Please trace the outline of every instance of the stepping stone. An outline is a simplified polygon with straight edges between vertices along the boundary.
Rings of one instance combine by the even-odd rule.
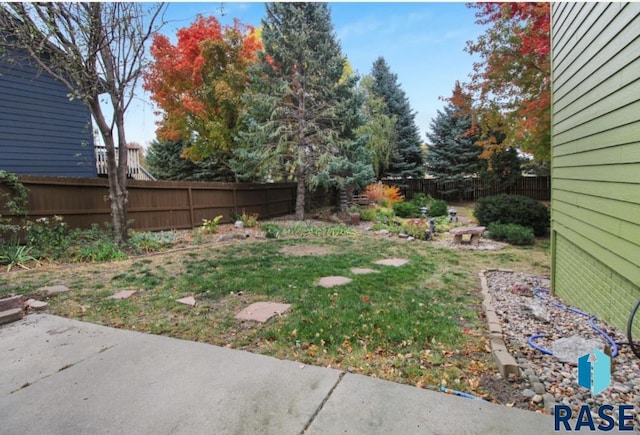
[[[288,311],[291,306],[290,304],[275,303],[269,302],[259,302],[252,304],[240,311],[235,317],[236,319],[241,320],[255,321],[257,322],[264,323],[276,315],[280,315]]]
[[[408,263],[410,261],[406,259],[395,258],[391,258],[393,259],[386,259],[380,260],[375,262],[375,264],[389,266],[399,267]]]
[[[373,269],[367,268],[352,268],[350,271],[354,274],[359,275],[364,274],[379,273],[379,271]]]
[[[604,344],[601,340],[593,339],[589,339],[579,336],[573,336],[559,339],[553,342],[551,351],[552,351],[554,357],[558,358],[561,361],[574,365],[578,365],[578,359],[585,354],[593,352],[594,348],[604,351]]]
[[[67,287],[63,285],[56,285],[54,286],[47,286],[37,289],[37,292],[46,292],[48,296],[49,295],[53,295],[70,291],[71,290]]]
[[[318,285],[323,287],[328,288],[336,286],[343,285],[350,283],[352,279],[346,277],[338,276],[331,276],[327,277],[320,278]]]
[[[108,299],[113,299],[117,300],[130,298],[132,296],[137,292],[135,291],[121,291],[107,298]]]
[[[36,300],[32,299],[28,299],[26,303],[27,306],[35,311],[40,311],[46,309],[48,305],[46,302]]]
[[[177,302],[182,304],[191,306],[195,306],[196,302],[195,298],[191,296],[187,297],[186,297],[176,300]]]

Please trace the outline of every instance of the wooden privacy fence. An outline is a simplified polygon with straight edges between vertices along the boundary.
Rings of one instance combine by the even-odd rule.
[[[258,213],[261,219],[285,215],[295,212],[296,183],[245,183],[149,181],[129,180],[127,185],[128,193],[128,216],[133,230],[150,231],[193,228],[201,225],[203,219],[211,219],[219,215],[223,216],[222,222],[231,222],[234,214],[249,213]],[[110,212],[108,180],[56,177],[24,176],[18,178],[29,191],[28,200],[28,218],[33,220],[45,216],[60,215],[71,228],[88,228],[92,225],[111,221]],[[331,192],[318,191],[309,196],[313,205],[324,205],[334,201]],[[11,216],[6,210],[0,210],[4,217]]]
[[[543,177],[521,177],[514,183],[508,186],[498,183],[490,183],[477,178],[467,178],[460,183],[456,182],[447,182],[436,179],[427,179],[383,180],[384,184],[400,186],[406,198],[410,198],[416,193],[421,192],[436,199],[474,201],[480,198],[495,195],[502,193],[523,195],[537,200],[550,201],[550,176]]]

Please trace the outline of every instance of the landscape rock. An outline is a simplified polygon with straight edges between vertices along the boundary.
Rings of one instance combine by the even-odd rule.
[[[230,233],[219,236],[217,239],[218,242],[228,241],[236,239],[241,240],[243,240],[249,237],[249,235],[244,233]]]
[[[580,357],[587,353],[592,353],[594,348],[604,351],[605,346],[602,341],[595,339],[589,339],[579,336],[569,336],[571,337],[561,338],[553,342],[552,347],[553,356],[559,359],[560,361],[574,365],[577,365],[578,359]]]
[[[46,302],[40,301],[33,299],[28,299],[26,303],[27,306],[35,311],[41,311],[47,308],[48,304]]]
[[[538,300],[534,300],[525,307],[529,311],[533,318],[545,322],[549,322],[550,320],[549,312],[543,303]]]

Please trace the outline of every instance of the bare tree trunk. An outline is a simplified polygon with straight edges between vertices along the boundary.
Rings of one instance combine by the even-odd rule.
[[[295,214],[296,220],[300,221],[304,220],[305,214],[305,170],[304,166],[299,164],[296,169],[297,184],[296,205],[296,210]]]
[[[115,145],[112,132],[102,114],[102,110],[97,100],[91,100],[89,104],[94,115],[95,120],[104,142],[106,151],[107,165],[107,171],[109,186],[109,196],[111,212],[111,221],[113,232],[114,242],[120,245],[126,241],[127,237],[127,225],[126,207],[127,201],[126,178],[126,160],[128,151],[125,145],[124,150],[120,149],[118,161],[122,161],[124,155],[125,162],[123,166],[117,164],[115,152]],[[124,169],[124,174],[123,183],[120,179],[120,174]]]

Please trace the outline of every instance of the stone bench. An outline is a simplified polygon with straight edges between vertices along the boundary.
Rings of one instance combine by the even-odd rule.
[[[481,226],[477,226],[475,227],[464,227],[454,228],[449,231],[454,237],[453,242],[455,244],[462,244],[462,235],[470,235],[470,244],[476,247],[479,243],[480,237],[485,231],[487,227]]]

